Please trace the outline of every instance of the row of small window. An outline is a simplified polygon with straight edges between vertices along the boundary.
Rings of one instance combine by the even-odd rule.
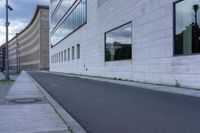
[[[56,26],[55,31],[54,29],[51,35],[51,45],[54,46],[64,39],[65,38],[85,24],[86,24],[87,17],[86,16],[86,0],[81,0],[71,12],[58,26]],[[56,19],[51,20],[54,21],[56,21],[51,23],[51,25],[52,27],[56,25],[57,25],[57,21],[54,20]]]
[[[73,60],[75,59],[75,48],[74,45],[71,49],[69,48],[66,50],[60,52],[51,56],[51,63],[54,64],[52,63],[66,62],[68,59],[68,61]],[[80,47],[79,43],[76,47],[76,59],[81,59],[80,58]]]

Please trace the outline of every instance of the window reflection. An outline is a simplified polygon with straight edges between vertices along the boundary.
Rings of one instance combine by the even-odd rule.
[[[175,17],[176,21],[175,26],[175,53],[176,55],[185,54],[200,53],[200,6],[200,1],[198,0],[185,0],[175,4]]]
[[[80,27],[86,23],[86,0],[81,0],[80,2],[70,14],[66,19],[65,17],[65,19],[55,31],[52,35],[51,38],[52,45],[55,45],[64,38],[73,32]]]
[[[131,59],[132,57],[132,23],[128,23],[128,24],[122,26],[105,34],[106,38],[105,60],[108,61],[123,60],[127,59]]]
[[[70,8],[73,4],[75,1],[76,0],[62,0],[60,5],[58,9],[54,15],[52,16],[51,21],[52,29],[50,30],[53,30],[58,23],[65,14]]]
[[[51,15],[52,15],[58,4],[60,0],[51,0]]]

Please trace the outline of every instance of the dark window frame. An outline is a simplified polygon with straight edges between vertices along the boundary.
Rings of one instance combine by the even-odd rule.
[[[131,59],[116,60],[110,61],[106,60],[106,55],[105,57],[106,49],[106,34],[113,31],[118,29],[126,25],[131,24],[131,28],[132,30],[133,28],[133,26],[132,21],[130,21],[126,23],[112,29],[104,33],[104,62],[112,62],[127,61],[132,61],[133,59],[133,31],[131,30],[131,52],[132,52],[131,55]]]
[[[62,17],[61,21],[62,20],[61,24],[60,22],[59,25],[57,25],[55,29],[51,32],[51,35],[53,35],[56,31],[65,21],[74,11],[78,6],[81,2],[81,0],[70,12],[67,16],[64,15],[65,18],[63,19]],[[86,1],[87,1],[88,0],[86,0]]]
[[[64,0],[59,0],[59,1],[55,7],[51,15],[49,16],[53,17],[57,11],[60,5],[61,1],[62,1]],[[52,5],[51,2],[50,0],[50,5]],[[51,11],[50,10],[50,12],[51,12]]]
[[[86,21],[81,25],[78,27],[73,31],[62,39],[55,44],[53,46],[51,43],[51,48],[55,47],[56,46],[61,42],[74,33],[80,29],[85,25],[87,24],[87,0],[86,1],[86,15],[85,13],[86,16],[85,17]],[[62,22],[62,23],[60,23],[59,25],[54,31],[51,35],[52,36],[59,27],[61,24],[63,24],[64,21],[71,15],[76,8],[81,2],[81,0],[73,9],[65,18]]]
[[[185,0],[178,0],[174,2],[173,3],[173,57],[188,56],[200,55],[200,53],[196,53],[186,54],[185,53],[181,54],[175,54],[175,49],[176,39],[175,35],[176,37],[176,4],[177,4],[184,1]]]

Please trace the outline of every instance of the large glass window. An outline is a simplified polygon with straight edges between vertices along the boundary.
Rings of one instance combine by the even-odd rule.
[[[53,30],[57,24],[58,24],[61,19],[68,11],[73,4],[76,0],[62,0],[61,3],[61,5],[60,3],[58,9],[52,17],[51,19],[51,23],[52,29],[50,30]]]
[[[175,38],[174,54],[177,55],[185,55],[189,54],[200,53],[200,0],[181,0],[183,1],[176,2],[175,5],[175,35],[174,40]]]
[[[129,23],[114,29],[110,31],[105,33],[105,61],[109,61],[124,60],[131,59],[132,57],[132,23]]]
[[[52,34],[51,38],[51,42],[53,46],[60,42],[62,40],[66,37],[86,23],[86,0],[81,0],[71,12],[59,26]]]
[[[51,0],[51,15],[54,13],[57,6],[60,0]]]

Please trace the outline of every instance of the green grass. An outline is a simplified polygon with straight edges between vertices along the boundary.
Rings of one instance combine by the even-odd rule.
[[[115,77],[111,79],[116,80],[117,80],[117,77]]]
[[[16,80],[10,80],[12,79],[8,80],[0,80],[0,83],[11,83],[15,81]]]
[[[175,87],[176,87],[180,88],[181,86],[181,84],[177,81],[179,80],[176,80]]]
[[[74,133],[74,131],[69,127],[68,126],[70,133]]]

